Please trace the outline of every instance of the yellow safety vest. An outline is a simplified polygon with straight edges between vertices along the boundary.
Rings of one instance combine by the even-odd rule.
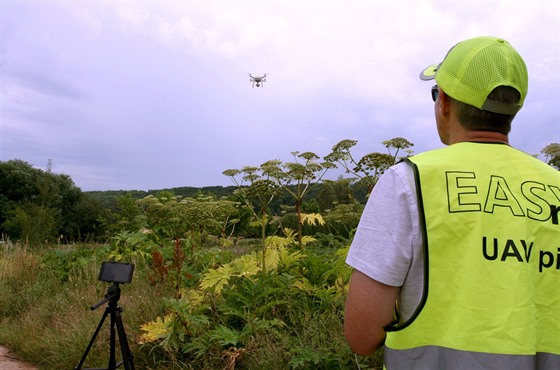
[[[409,320],[389,326],[385,346],[385,366],[390,369],[560,369],[560,226],[558,221],[560,206],[560,172],[529,155],[503,144],[465,142],[417,155],[407,160],[415,173],[424,249],[424,289],[422,302]]]

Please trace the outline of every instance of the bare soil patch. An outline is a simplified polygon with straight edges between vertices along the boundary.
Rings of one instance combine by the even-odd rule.
[[[8,348],[0,346],[0,370],[37,370],[38,368],[23,361],[19,359],[14,355],[10,352]]]

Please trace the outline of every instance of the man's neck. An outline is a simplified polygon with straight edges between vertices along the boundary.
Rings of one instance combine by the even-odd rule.
[[[462,126],[455,118],[450,123],[449,140],[450,144],[462,142],[495,142],[500,143],[509,144],[508,135],[499,132],[493,131],[485,131],[469,130]]]
[[[498,132],[488,131],[466,131],[464,135],[462,135],[461,139],[456,142],[495,142],[500,143],[509,144],[508,135],[503,134]]]

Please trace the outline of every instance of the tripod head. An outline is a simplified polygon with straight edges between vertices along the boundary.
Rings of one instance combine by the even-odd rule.
[[[109,306],[113,307],[117,305],[120,298],[121,292],[121,290],[119,286],[119,283],[115,282],[110,286],[109,287],[103,299],[91,306],[90,307],[91,310],[94,310],[106,303],[109,302]]]

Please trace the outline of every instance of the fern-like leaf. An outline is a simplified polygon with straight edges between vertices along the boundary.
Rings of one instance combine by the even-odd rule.
[[[235,330],[223,325],[219,325],[219,326],[209,332],[211,340],[217,342],[224,347],[229,346],[237,346],[240,341],[240,333],[236,330]]]
[[[313,225],[311,226],[321,225],[325,225],[325,222],[321,214],[317,213],[312,213],[308,214],[306,213],[302,213],[301,216],[301,222],[304,224]]]

